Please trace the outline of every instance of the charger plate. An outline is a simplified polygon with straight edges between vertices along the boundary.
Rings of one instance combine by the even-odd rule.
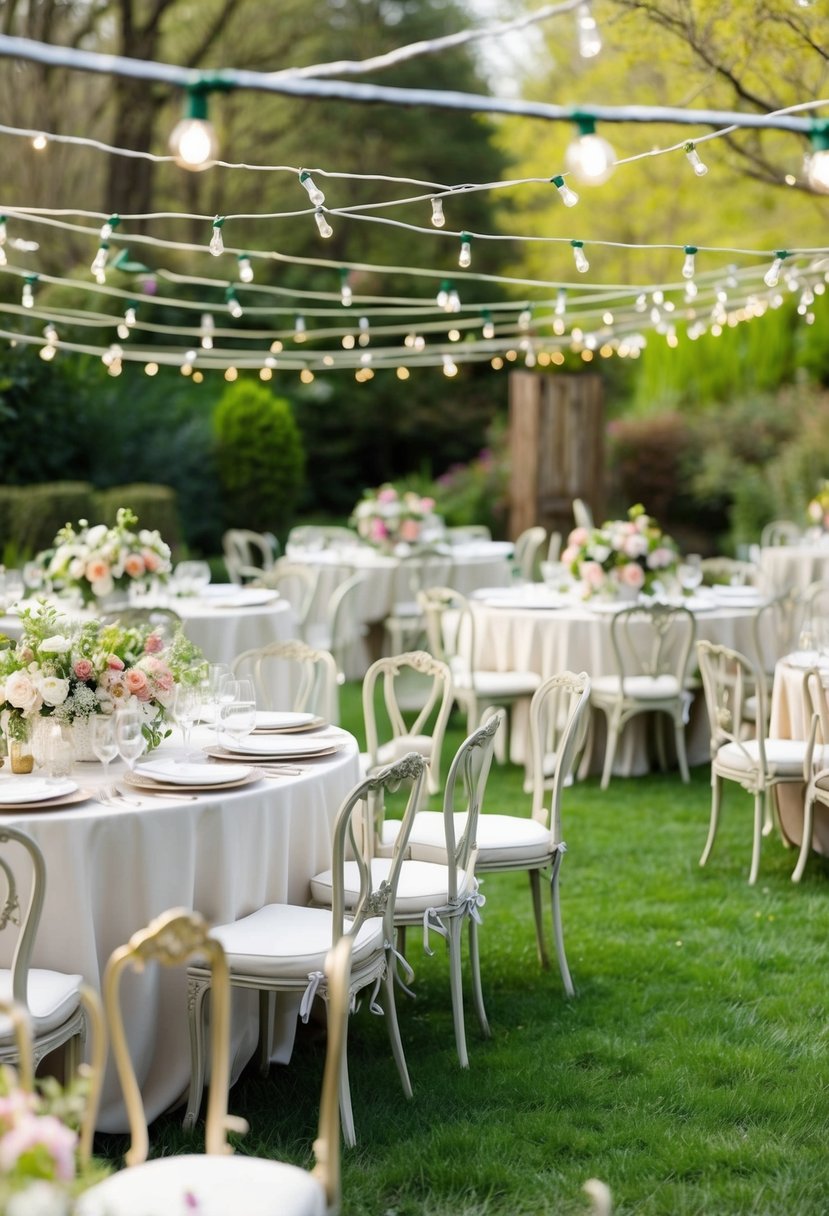
[[[143,776],[137,773],[124,773],[120,779],[126,785],[149,792],[154,791],[187,794],[204,794],[216,790],[224,790],[248,785],[262,780],[266,775],[263,770],[255,767],[250,769],[244,776],[218,783],[187,785],[159,780]]]
[[[303,764],[307,761],[315,761],[319,759],[327,759],[341,751],[342,744],[324,746],[316,751],[310,753],[306,752],[299,754],[287,752],[282,752],[275,754],[267,754],[259,753],[255,756],[244,754],[237,754],[224,749],[220,745],[205,747],[205,754],[216,760],[220,760],[226,763],[245,763],[258,762],[264,766],[285,765],[296,765]]]
[[[15,812],[27,814],[45,812],[59,809],[92,799],[94,796],[93,792],[87,789],[77,788],[73,791],[53,798],[36,801],[5,803],[0,795],[0,812],[7,813]]]
[[[326,719],[309,712],[287,711],[283,712],[271,711],[257,711],[257,724],[252,733],[255,735],[304,733],[313,731],[328,725]]]

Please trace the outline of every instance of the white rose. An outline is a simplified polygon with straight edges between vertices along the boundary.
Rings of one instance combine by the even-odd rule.
[[[21,671],[17,671],[7,677],[5,689],[6,700],[15,708],[21,709],[28,715],[40,708],[41,698],[36,687],[29,675]]]
[[[108,529],[105,525],[101,524],[93,527],[88,531],[86,539],[88,545],[92,548],[99,546],[106,538]]]
[[[91,588],[94,595],[98,597],[111,594],[114,588],[114,583],[111,575],[106,576],[91,583]]]
[[[68,563],[68,576],[76,580],[84,577],[86,562],[82,557],[75,557]]]
[[[593,560],[601,565],[608,559],[611,553],[611,547],[601,544],[596,544],[589,547],[589,555]]]
[[[37,688],[44,702],[48,705],[56,707],[64,703],[69,693],[69,680],[51,676],[43,676],[37,682]]]
[[[41,642],[39,649],[45,653],[56,654],[63,654],[69,651],[72,645],[71,640],[63,635],[54,635]]]

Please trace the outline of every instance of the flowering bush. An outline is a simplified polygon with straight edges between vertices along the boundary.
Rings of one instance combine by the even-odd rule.
[[[80,520],[76,528],[68,523],[57,533],[52,547],[38,554],[37,558],[46,581],[57,590],[78,590],[85,604],[109,595],[116,589],[126,589],[131,584],[149,577],[166,580],[171,568],[171,551],[157,532],[143,529],[136,533],[132,530],[138,523],[137,517],[127,508],[119,508],[114,527],[102,524],[90,526],[86,520]]]
[[[60,617],[56,608],[42,604],[39,608],[20,612],[24,630],[19,641],[0,650],[0,727],[9,738],[24,739],[29,736],[32,718],[48,716],[61,725],[98,714],[111,714],[117,707],[129,704],[140,708],[144,718],[144,734],[151,749],[171,732],[164,725],[178,683],[197,679],[203,664],[201,652],[179,631],[168,644],[148,626],[125,628],[118,624],[105,625],[98,621],[73,621]]]
[[[582,583],[584,599],[596,594],[614,596],[624,587],[636,592],[653,590],[654,582],[676,572],[678,557],[676,545],[645,512],[640,503],[629,509],[628,520],[609,521],[595,529],[576,528],[569,535],[567,545],[560,559]]]
[[[824,531],[829,531],[829,480],[823,480],[820,485],[818,492],[808,505],[807,514],[812,525],[820,528]]]
[[[412,491],[406,491],[401,495],[393,485],[385,484],[375,490],[366,491],[363,500],[357,504],[352,514],[350,522],[363,540],[379,547],[390,547],[398,543],[416,544],[420,540],[424,523],[434,512],[434,498],[423,497]]]

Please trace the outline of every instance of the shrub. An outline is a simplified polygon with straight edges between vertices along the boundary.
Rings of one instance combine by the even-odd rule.
[[[96,493],[97,511],[93,522],[105,523],[110,526],[115,525],[117,512],[120,507],[129,507],[139,519],[139,528],[157,529],[163,539],[173,551],[174,555],[181,546],[181,532],[178,512],[176,492],[169,486],[146,483],[110,487]]]
[[[95,513],[95,497],[92,485],[85,482],[56,482],[46,484],[32,485],[22,488],[12,504],[10,527],[10,538],[20,556],[31,556],[40,550],[50,547],[59,528],[68,522],[74,522],[81,518],[92,519]]]
[[[284,534],[288,529],[303,485],[305,461],[301,438],[288,401],[275,397],[266,387],[242,380],[227,389],[217,405],[214,416],[219,478],[223,493],[226,525],[230,527],[242,527]]]
[[[0,486],[0,562],[8,566],[17,565],[17,547],[12,530],[15,505],[22,492],[20,488],[12,486]]]

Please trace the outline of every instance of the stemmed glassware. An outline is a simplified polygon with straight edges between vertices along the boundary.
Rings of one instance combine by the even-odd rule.
[[[176,686],[173,704],[173,715],[176,723],[181,731],[183,744],[186,751],[189,747],[190,736],[193,725],[199,719],[202,707],[202,695],[200,687],[194,684],[180,683]]]
[[[687,595],[691,595],[701,585],[703,577],[700,554],[686,554],[677,568],[677,576],[683,590]]]
[[[253,681],[249,679],[243,679],[232,682],[233,698],[220,706],[220,724],[222,732],[230,735],[237,745],[241,745],[242,741],[251,734],[256,724],[256,702]]]
[[[94,754],[104,767],[105,776],[110,762],[115,759],[119,751],[115,730],[115,715],[96,714],[91,717],[91,743]]]
[[[143,717],[139,710],[129,707],[116,711],[115,717],[115,736],[118,753],[128,766],[129,770],[133,771],[137,760],[144,752],[146,745],[146,740],[143,733]]]

